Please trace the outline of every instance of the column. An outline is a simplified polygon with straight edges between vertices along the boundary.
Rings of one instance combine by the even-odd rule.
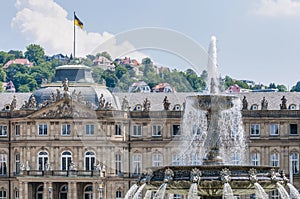
[[[24,195],[23,190],[24,192],[23,186],[23,182],[20,181],[19,184],[19,199],[24,199]]]
[[[75,199],[77,199],[77,183],[75,182],[69,182],[68,185],[68,198]]]
[[[24,198],[22,199],[29,199],[28,194],[28,182],[24,182]]]

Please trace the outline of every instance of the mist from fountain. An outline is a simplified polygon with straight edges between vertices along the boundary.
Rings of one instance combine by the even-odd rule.
[[[167,185],[167,183],[163,183],[159,188],[156,193],[154,197],[154,199],[163,199],[164,197],[165,192]]]
[[[139,185],[136,184],[132,185],[126,194],[124,199],[128,199],[132,198],[132,197],[138,188],[138,186]]]
[[[284,185],[282,185],[278,182],[276,182],[276,186],[279,193],[282,199],[289,199],[289,194],[288,193],[283,186]]]
[[[145,194],[144,199],[151,199],[152,191],[151,190],[147,190]]]
[[[290,198],[295,198],[300,199],[300,195],[298,191],[291,183],[287,183],[288,188],[289,186],[290,194]]]
[[[255,190],[255,192],[256,196],[260,199],[268,199],[268,196],[265,191],[261,186],[259,183],[255,182],[254,184],[256,192]]]
[[[229,183],[227,181],[225,184],[224,182],[223,193],[223,199],[234,199],[234,197],[232,189]]]
[[[146,184],[147,183],[145,183],[141,185],[136,192],[133,197],[133,199],[139,199],[141,193]]]
[[[188,199],[197,199],[198,197],[198,190],[197,185],[198,187],[197,183],[192,183],[188,193]]]
[[[186,99],[182,124],[182,133],[179,138],[181,145],[174,141],[174,150],[179,151],[179,156],[176,162],[176,166],[170,166],[159,168],[150,168],[145,175],[140,179],[146,179],[149,189],[156,190],[155,199],[163,199],[167,189],[170,198],[175,193],[186,193],[189,199],[196,199],[200,196],[217,197],[221,196],[225,199],[234,199],[234,194],[239,195],[251,194],[255,193],[258,198],[265,199],[269,198],[264,189],[271,190],[277,188],[282,198],[288,199],[289,197],[286,191],[279,181],[286,181],[281,177],[277,168],[265,166],[250,166],[246,165],[246,140],[244,134],[241,111],[242,107],[240,99],[234,96],[219,94],[219,76],[217,68],[217,59],[216,38],[212,36],[209,48],[208,77],[209,94],[189,96]],[[138,187],[130,188],[130,193],[126,199],[131,197]],[[147,191],[144,199],[150,199],[152,196],[152,191]],[[290,191],[300,199],[298,191],[290,187]],[[243,166],[233,166],[235,165],[245,165]]]

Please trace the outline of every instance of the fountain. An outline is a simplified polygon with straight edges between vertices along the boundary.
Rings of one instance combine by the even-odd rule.
[[[269,194],[265,193],[277,189],[282,198],[290,198],[284,186],[289,187],[292,198],[299,198],[299,193],[288,181],[283,171],[279,167],[261,166],[250,166],[246,164],[246,147],[242,122],[241,109],[241,103],[238,97],[230,95],[225,95],[219,94],[219,90],[216,55],[216,39],[213,35],[208,52],[210,56],[208,64],[210,94],[190,96],[186,98],[185,112],[182,123],[182,134],[180,140],[181,144],[176,143],[174,147],[179,148],[181,152],[178,159],[178,165],[174,166],[154,167],[148,168],[146,172],[140,176],[137,184],[135,184],[131,190],[136,190],[138,186],[143,187],[136,193],[140,195],[141,189],[146,189],[145,198],[163,199],[167,194],[171,199],[173,194],[186,195],[188,199],[209,198],[218,198],[233,199],[238,195],[248,195],[255,194],[257,198],[267,199]],[[126,195],[125,199],[133,197],[133,193]]]

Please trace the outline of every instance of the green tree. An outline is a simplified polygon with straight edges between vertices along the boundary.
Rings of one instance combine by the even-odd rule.
[[[1,66],[0,71],[0,82],[6,82],[6,77],[7,79],[6,73]]]
[[[18,72],[15,76],[13,81],[17,91],[21,91],[19,90],[20,86],[22,89],[22,85],[27,85],[29,89],[29,91],[35,91],[38,86],[38,84],[34,78],[34,77],[28,74],[25,74]]]
[[[8,54],[7,52],[1,51],[0,52],[0,63],[3,64],[4,64],[11,60],[15,59],[15,56],[12,54]]]
[[[26,47],[25,56],[28,60],[32,62],[36,65],[37,65],[43,62],[44,60],[45,53],[43,48],[39,45],[35,44],[30,44],[30,45]]]
[[[18,92],[24,92],[22,93],[29,92],[30,92],[30,89],[28,85],[27,84],[25,85],[20,85],[18,89]]]
[[[13,55],[14,55],[14,57],[15,59],[20,58],[24,58],[23,52],[19,50],[11,50],[7,53]]]
[[[115,70],[115,74],[119,80],[120,79],[121,79],[124,74],[128,73],[128,71],[126,67],[121,65],[116,65]]]
[[[105,57],[109,60],[112,61],[112,57],[111,56],[108,52],[104,51],[105,52],[97,53],[96,56],[98,58],[101,56]]]
[[[277,85],[277,88],[279,92],[287,92],[287,87],[284,85]]]
[[[270,83],[268,88],[271,89],[276,89],[276,87],[275,83]]]
[[[291,92],[300,92],[300,81],[298,81],[295,86],[292,87]]]
[[[18,72],[24,74],[28,73],[29,69],[28,67],[20,64],[12,64],[4,71],[6,71],[7,79],[8,80],[14,80],[15,76]]]

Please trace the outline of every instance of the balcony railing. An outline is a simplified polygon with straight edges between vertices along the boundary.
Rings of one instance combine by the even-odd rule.
[[[32,170],[28,171],[21,171],[19,175],[17,176],[25,176],[38,177],[47,176],[66,177],[73,176],[82,177],[103,177],[103,173],[101,176],[101,171],[95,170],[56,170],[45,171],[39,170]]]

